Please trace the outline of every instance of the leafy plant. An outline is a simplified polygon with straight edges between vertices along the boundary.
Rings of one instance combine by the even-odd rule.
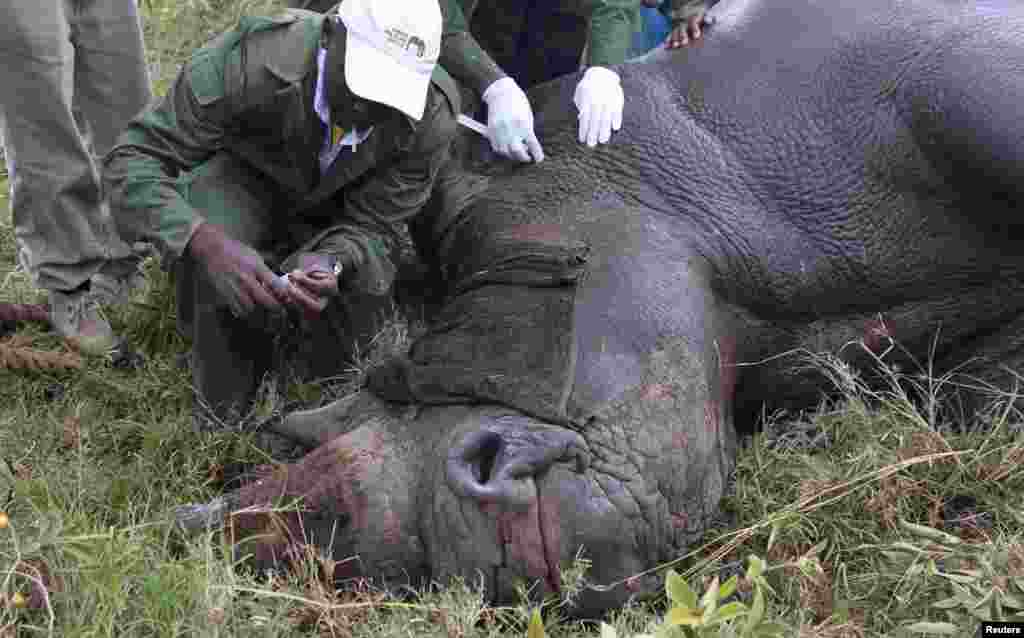
[[[759,557],[751,555],[748,560],[748,567],[742,580],[753,588],[753,599],[750,607],[739,601],[726,602],[738,589],[741,579],[734,575],[721,584],[716,574],[699,598],[687,581],[672,568],[666,572],[665,588],[670,607],[660,624],[654,624],[648,633],[637,634],[632,638],[709,638],[723,635],[723,630],[727,630],[733,635],[745,638],[775,638],[783,636],[786,629],[785,625],[765,619],[765,592],[773,591],[765,579],[766,565]],[[600,623],[600,638],[618,638],[617,630],[606,623]]]
[[[935,528],[899,520],[900,529],[915,538],[917,542],[899,541],[883,546],[881,554],[887,563],[902,570],[904,582],[908,583],[901,594],[905,596],[914,582],[920,587],[940,583],[939,591],[944,591],[950,595],[929,605],[945,613],[946,621],[920,621],[903,626],[907,631],[959,636],[964,625],[975,620],[992,621],[1024,621],[1024,546],[1013,543],[998,546],[992,543],[967,544],[956,536]]]

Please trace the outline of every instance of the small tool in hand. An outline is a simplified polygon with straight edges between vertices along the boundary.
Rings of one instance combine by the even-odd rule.
[[[318,280],[327,276],[327,272],[316,270],[307,274],[311,279]],[[335,277],[339,277],[342,271],[342,266],[340,261],[336,261],[333,266],[333,274]],[[287,285],[291,285],[289,274],[286,273],[278,276],[278,280]]]

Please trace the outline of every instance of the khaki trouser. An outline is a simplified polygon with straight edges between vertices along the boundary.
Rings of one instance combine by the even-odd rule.
[[[291,355],[287,361],[275,361],[274,334],[275,323],[259,310],[249,320],[235,319],[199,264],[186,253],[174,264],[179,332],[192,340],[192,379],[198,397],[221,419],[230,423],[248,410],[261,378],[273,363],[287,364],[294,373],[305,378],[319,378],[340,374],[348,367],[357,348],[365,347],[382,325],[382,317],[390,305],[390,297],[361,294],[345,289],[304,332],[284,336]],[[258,250],[272,269],[319,230],[308,218],[298,220],[288,217],[289,200],[276,191],[268,179],[228,153],[219,153],[198,168],[178,179],[179,190],[206,221],[222,228],[227,235]],[[325,219],[320,228],[332,223]]]
[[[95,157],[108,151],[126,122],[147,104],[151,96],[143,53],[143,44],[135,0],[3,0],[0,4],[0,126],[10,178],[11,204],[20,262],[40,289],[69,289],[82,285],[108,261],[130,257],[130,248],[118,238],[102,195]]]

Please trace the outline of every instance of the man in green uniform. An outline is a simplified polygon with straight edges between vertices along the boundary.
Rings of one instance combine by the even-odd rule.
[[[151,97],[135,0],[6,0],[0,3],[0,126],[10,180],[11,207],[19,260],[37,287],[48,291],[50,320],[55,330],[75,343],[85,353],[102,354],[116,345],[116,338],[98,306],[102,291],[112,300],[136,277],[138,261],[128,246],[118,238],[101,194],[99,173],[94,157],[108,152],[126,121],[144,108]]]
[[[193,339],[192,371],[197,393],[222,421],[244,415],[271,354],[270,341],[285,310],[295,309],[313,331],[338,327],[328,353],[338,366],[352,338],[365,336],[367,307],[378,307],[390,290],[395,270],[396,225],[415,217],[427,200],[454,135],[459,96],[454,83],[437,63],[443,20],[436,0],[345,0],[331,16],[293,9],[275,18],[248,18],[192,55],[166,96],[133,120],[105,161],[104,181],[118,228],[126,238],[150,240],[175,265],[179,327]],[[278,278],[271,266],[288,274]]]

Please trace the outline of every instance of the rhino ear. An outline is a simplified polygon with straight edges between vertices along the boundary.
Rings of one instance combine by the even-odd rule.
[[[287,416],[278,424],[271,427],[272,431],[311,448],[317,447],[357,428],[369,418],[380,414],[382,410],[391,412],[380,400],[364,390],[344,397],[326,405],[316,409],[295,412]]]

